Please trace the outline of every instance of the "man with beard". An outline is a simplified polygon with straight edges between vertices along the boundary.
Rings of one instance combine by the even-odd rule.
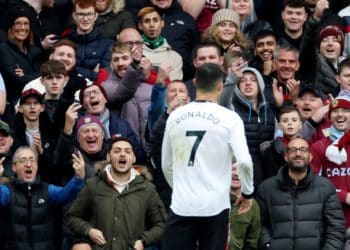
[[[108,150],[107,157],[108,162],[101,171],[99,175],[90,179],[69,210],[66,222],[70,229],[78,235],[72,250],[105,249],[129,249],[142,250],[146,247],[154,244],[160,239],[164,229],[166,216],[163,204],[160,200],[154,186],[136,171],[132,166],[136,160],[132,143],[126,138],[120,137],[116,137],[111,140]]]
[[[263,182],[258,189],[257,200],[260,207],[261,213],[262,232],[260,238],[260,248],[263,249],[331,249],[342,249],[344,241],[344,218],[340,203],[337,197],[336,191],[333,185],[328,179],[314,174],[310,167],[310,163],[312,156],[307,141],[299,137],[291,140],[288,144],[285,159],[287,164],[280,169],[277,175]]]

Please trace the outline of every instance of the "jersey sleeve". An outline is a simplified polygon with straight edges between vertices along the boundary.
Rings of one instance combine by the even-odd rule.
[[[165,130],[162,146],[162,154],[161,152],[162,158],[162,170],[165,178],[170,186],[171,188],[173,185],[173,170],[172,153],[172,149],[169,132],[169,125],[170,119],[168,119]]]
[[[0,185],[0,207],[3,207],[4,208],[8,206],[10,201],[10,192],[7,186],[3,185]]]

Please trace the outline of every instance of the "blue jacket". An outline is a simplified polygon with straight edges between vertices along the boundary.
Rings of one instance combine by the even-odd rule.
[[[73,41],[77,44],[77,61],[76,68],[79,74],[93,81],[97,80],[98,73],[93,70],[99,62],[101,68],[108,68],[110,63],[110,49],[113,43],[113,40],[108,38],[103,38],[100,34],[100,32],[96,29],[87,34],[82,35],[78,34],[76,29],[73,29],[66,37]]]

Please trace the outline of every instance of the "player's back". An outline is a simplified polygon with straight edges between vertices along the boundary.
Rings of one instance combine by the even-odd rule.
[[[171,162],[173,170],[173,193],[171,209],[179,215],[188,216],[194,215],[199,216],[211,216],[220,213],[222,210],[230,207],[229,194],[231,176],[232,148],[230,144],[235,143],[234,138],[237,133],[244,133],[242,121],[237,114],[212,102],[192,102],[174,111],[168,119],[165,133],[163,149],[163,157],[171,157]]]

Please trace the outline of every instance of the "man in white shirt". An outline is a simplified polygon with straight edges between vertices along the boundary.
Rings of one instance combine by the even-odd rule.
[[[219,65],[208,63],[198,67],[195,78],[197,100],[173,111],[167,121],[162,150],[162,168],[166,179],[173,189],[170,213],[163,239],[162,248],[169,250],[190,250],[195,249],[198,241],[199,249],[224,250],[226,246],[228,231],[227,227],[230,204],[229,194],[230,190],[232,156],[235,156],[238,164],[238,174],[242,184],[242,194],[237,203],[241,203],[239,213],[243,213],[249,210],[252,203],[250,198],[253,193],[253,178],[252,161],[248,149],[242,121],[237,114],[220,106],[216,102],[221,93],[223,86],[223,73]]]

